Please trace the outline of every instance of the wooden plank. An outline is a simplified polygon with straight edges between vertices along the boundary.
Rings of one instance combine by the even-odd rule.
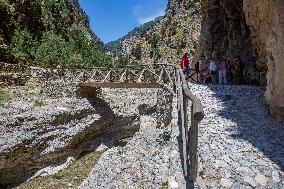
[[[79,86],[82,87],[100,88],[161,88],[161,85],[158,83],[130,83],[108,82],[81,82]]]

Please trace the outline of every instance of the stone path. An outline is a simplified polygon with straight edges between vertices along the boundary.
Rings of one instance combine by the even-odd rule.
[[[204,106],[205,116],[204,120],[200,123],[199,138],[199,176],[197,184],[202,188],[231,188],[235,189],[246,188],[259,188],[284,189],[284,125],[271,118],[265,106],[264,95],[264,91],[261,87],[241,86],[211,86],[193,85],[191,88],[194,94],[200,97]]]

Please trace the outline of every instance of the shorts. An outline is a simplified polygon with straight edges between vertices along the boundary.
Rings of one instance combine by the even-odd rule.
[[[183,69],[183,74],[185,75],[189,75],[190,73],[190,71],[188,67],[187,67]]]

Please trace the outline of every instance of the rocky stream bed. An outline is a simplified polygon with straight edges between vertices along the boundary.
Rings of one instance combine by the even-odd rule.
[[[177,143],[173,145],[178,132],[172,134],[172,127],[176,126],[172,115],[174,102],[172,96],[161,90],[150,89],[136,90],[126,90],[120,89],[116,90],[106,89],[100,92],[93,92],[87,89],[75,93],[81,97],[73,95],[75,87],[65,85],[61,87],[55,84],[58,90],[49,90],[47,86],[43,92],[45,98],[39,95],[40,104],[34,104],[35,100],[25,97],[19,98],[15,101],[7,103],[0,108],[0,120],[1,124],[0,137],[0,178],[1,188],[74,188],[78,187],[83,188],[110,188],[114,187],[119,188],[130,186],[136,188],[141,186],[155,188],[167,184],[170,175],[175,184],[179,177],[179,182],[183,182],[181,177],[182,171],[176,173],[179,168],[171,169],[169,156],[174,145],[177,150]],[[100,175],[100,183],[89,183],[94,174]],[[120,177],[120,183],[114,182],[120,172],[125,172]],[[179,161],[179,155],[176,150],[172,156]],[[114,169],[111,164],[121,166]],[[136,171],[138,175],[133,175]]]
[[[49,94],[45,97],[37,97],[44,102],[35,105],[28,97],[20,98],[13,102],[7,103],[0,108],[0,176],[1,188],[17,188],[21,189],[46,188],[77,188],[81,189],[102,188],[185,188],[179,148],[179,129],[177,125],[177,119],[176,98],[164,91],[151,89],[123,90],[105,89],[100,92],[94,92],[87,90],[71,95],[72,90],[69,86],[67,92],[65,89],[57,90],[59,94],[46,92],[42,94]],[[283,162],[284,157],[283,148],[283,125],[270,116],[264,100],[264,91],[263,87],[241,86],[214,86],[190,85],[193,93],[201,99],[204,107],[205,117],[199,125],[199,165],[197,181],[194,188],[261,188],[282,189],[284,185]]]

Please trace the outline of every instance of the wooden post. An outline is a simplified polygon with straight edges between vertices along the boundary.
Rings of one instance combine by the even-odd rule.
[[[86,76],[86,72],[87,71],[83,70],[83,82],[86,82],[87,81]]]
[[[190,178],[189,178],[191,182],[195,182],[196,178],[197,178],[198,164],[198,157],[197,153],[198,149],[198,120],[195,119],[193,113],[194,108],[192,104],[191,109],[191,126],[189,130],[189,151],[190,169],[189,167]]]
[[[130,68],[126,67],[125,76],[126,80],[125,78],[125,82],[128,82],[129,80],[129,69]]]
[[[189,174],[188,173],[188,159],[187,146],[188,146],[186,141],[187,130],[185,130],[186,126],[185,127],[186,121],[185,123],[184,103],[184,99],[187,97],[185,97],[182,85],[181,77],[183,77],[179,74],[177,74],[177,82],[178,102],[179,117],[179,121],[178,121],[182,139],[182,152],[179,153],[182,153],[182,159],[183,157],[182,164],[185,178],[188,178]]]
[[[45,77],[45,84],[47,85],[49,77],[48,72],[48,68],[46,68]]]
[[[113,82],[113,72],[111,68],[109,76],[110,79],[108,80],[111,82]]]
[[[66,79],[65,74],[65,70],[62,66],[62,81],[66,82],[64,81],[66,81],[65,77]]]

